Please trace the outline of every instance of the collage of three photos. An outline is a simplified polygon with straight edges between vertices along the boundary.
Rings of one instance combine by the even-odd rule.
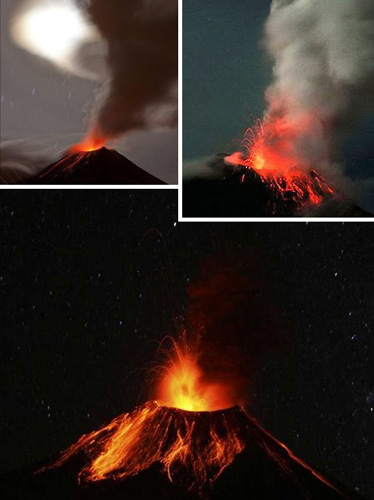
[[[374,225],[374,2],[364,0],[0,0],[0,166],[1,294],[0,498],[19,500],[141,499],[148,500],[374,500]]]

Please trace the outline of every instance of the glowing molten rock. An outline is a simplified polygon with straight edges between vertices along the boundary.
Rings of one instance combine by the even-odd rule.
[[[54,466],[59,466],[77,453],[83,451],[90,460],[80,473],[79,478],[86,481],[97,481],[107,479],[123,479],[145,470],[155,463],[160,463],[171,481],[180,481],[189,489],[193,488],[199,490],[207,483],[212,483],[245,447],[245,427],[241,410],[237,407],[215,412],[190,412],[174,408],[161,407],[157,402],[149,402],[130,413],[123,414],[101,429],[81,437],[78,442],[65,451]]]
[[[245,138],[242,143],[245,153],[236,152],[224,159],[226,163],[233,166],[241,166],[256,172],[264,183],[281,197],[286,200],[293,199],[299,207],[308,203],[315,205],[320,204],[326,197],[334,195],[334,191],[328,184],[322,175],[313,168],[302,167],[304,161],[294,152],[292,138],[289,129],[286,134],[282,129],[283,125],[276,122],[271,122],[263,125],[259,122],[256,127],[247,130]],[[305,123],[301,123],[298,133],[302,133]]]
[[[107,142],[105,138],[95,134],[90,134],[80,143],[73,146],[70,151],[71,154],[76,153],[90,152],[98,150],[104,147]]]
[[[179,344],[172,339],[172,348],[170,352],[165,366],[161,367],[159,381],[156,392],[155,397],[162,405],[181,409],[189,411],[213,411],[226,408],[233,406],[238,402],[233,396],[231,387],[226,384],[211,381],[207,379],[199,365],[199,360],[198,349],[190,347],[183,335]]]
[[[318,472],[293,454],[284,444],[277,440],[238,406],[212,412],[193,412],[161,406],[156,402],[149,402],[131,412],[121,415],[97,431],[84,435],[61,455],[59,459],[51,468],[59,467],[78,454],[83,453],[86,457],[87,463],[79,473],[79,481],[94,482],[105,480],[121,480],[145,471],[155,464],[159,463],[172,482],[177,482],[189,490],[204,496],[223,472],[241,454],[252,453],[263,464],[273,463],[278,472],[277,481],[288,483],[285,490],[299,493],[291,498],[305,498],[337,500],[342,498],[340,488],[327,480]],[[246,475],[251,473],[251,462],[247,462]],[[285,498],[281,493],[276,498]],[[256,476],[251,479],[256,483]],[[307,495],[308,490],[312,496]]]
[[[76,146],[65,156],[56,162],[46,167],[34,177],[25,182],[32,185],[44,184],[94,185],[129,185],[164,184],[164,182],[138,167],[127,158],[114,150],[110,150],[105,147],[101,147],[102,142],[85,142]]]
[[[171,481],[179,480],[189,488],[201,490],[205,483],[212,483],[245,447],[245,416],[238,406],[226,409],[231,405],[227,388],[220,384],[212,384],[204,380],[203,373],[198,364],[198,353],[190,348],[184,336],[179,344],[173,340],[173,347],[166,363],[160,370],[160,378],[157,390],[158,401],[151,401],[129,413],[123,414],[101,429],[80,438],[78,442],[65,451],[54,466],[59,466],[81,450],[88,456],[89,462],[78,476],[85,481],[95,481],[107,479],[121,479],[132,476],[156,463],[160,463]]]
[[[79,473],[79,480],[89,482],[126,479],[159,464],[172,482],[177,482],[187,489],[203,495],[238,455],[252,449],[260,449],[260,456],[265,456],[276,464],[282,476],[288,476],[292,482],[297,482],[295,472],[301,468],[304,474],[311,475],[318,484],[322,483],[330,489],[338,491],[317,472],[292,454],[288,448],[274,438],[237,405],[222,409],[223,405],[229,402],[229,391],[222,385],[207,383],[198,362],[199,358],[196,349],[190,349],[183,336],[180,345],[173,341],[173,348],[165,365],[160,371],[160,378],[157,390],[160,401],[150,401],[128,413],[124,413],[100,429],[83,436],[74,444],[62,453],[57,462],[47,469],[61,466],[75,456],[82,453],[86,458],[86,464]]]

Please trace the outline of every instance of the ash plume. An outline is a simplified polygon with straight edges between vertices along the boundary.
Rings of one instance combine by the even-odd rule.
[[[188,331],[193,335],[199,335],[199,348],[204,354],[202,361],[202,368],[208,380],[231,385],[235,402],[248,402],[248,388],[253,382],[256,372],[266,353],[280,349],[289,342],[291,329],[286,314],[287,307],[283,299],[282,307],[280,297],[284,298],[286,293],[283,284],[275,286],[272,279],[272,275],[274,264],[265,248],[260,252],[255,252],[250,248],[241,249],[222,248],[222,255],[208,258],[201,267],[199,276],[193,279],[187,291],[188,302],[187,311]],[[266,271],[262,262],[266,262]]]
[[[367,111],[372,104],[374,92],[372,84],[374,76],[374,3],[370,0],[273,0],[269,17],[266,24],[265,44],[268,52],[275,62],[273,70],[274,80],[266,92],[268,107],[265,113],[264,125],[276,123],[277,132],[271,140],[291,157],[302,158],[304,168],[309,169],[315,165],[327,169],[333,160],[343,133],[352,126],[352,121]]]
[[[92,0],[87,6],[88,14],[107,42],[108,50],[107,62],[111,77],[104,85],[98,95],[95,108],[96,126],[104,136],[113,137],[135,129],[153,127],[175,127],[177,123],[178,27],[178,0],[111,0],[103,2],[102,0]]]
[[[60,71],[72,73],[83,78],[97,80],[99,84],[89,114],[89,136],[111,139],[130,131],[152,128],[175,128],[177,124],[178,31],[178,0],[56,0],[53,4],[48,0],[26,0],[15,10],[10,27],[13,41],[26,50],[53,63]]]

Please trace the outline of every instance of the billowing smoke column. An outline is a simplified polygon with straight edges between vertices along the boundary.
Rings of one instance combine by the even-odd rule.
[[[314,169],[330,174],[335,151],[343,131],[352,126],[352,120],[367,110],[372,100],[374,93],[372,84],[374,76],[374,2],[366,0],[273,0],[269,17],[266,24],[265,45],[275,64],[273,69],[274,81],[266,92],[267,107],[263,121],[245,140],[246,156],[238,152],[228,159],[228,163],[239,164],[255,169],[266,177],[286,176],[286,187],[294,188],[295,168],[307,173]],[[318,202],[322,191],[322,195],[329,192],[326,186],[319,183],[318,190],[314,189],[310,197],[312,202]]]
[[[91,150],[94,144],[103,145],[107,139],[137,129],[152,127],[175,127],[177,123],[178,26],[178,0],[97,0],[77,1],[67,0],[29,0],[16,11],[12,24],[12,35],[16,43],[27,50],[56,64],[60,69],[74,73],[81,77],[92,78],[102,82],[93,106],[89,134],[82,144],[84,150]]]
[[[103,133],[111,135],[146,126],[176,126],[177,118],[178,30],[178,0],[112,0],[108,2],[92,0],[90,10],[92,17],[109,43],[109,65],[113,79],[103,106],[100,110],[98,122]]]
[[[331,142],[335,137],[335,132],[345,126],[351,127],[352,116],[365,110],[373,94],[372,82],[374,77],[374,3],[369,0],[299,0],[291,1],[275,0],[272,5],[270,16],[266,25],[266,42],[269,52],[275,61],[274,73],[275,81],[267,90],[267,98],[269,105],[264,121],[274,125],[276,134],[285,146],[285,154],[302,158],[305,166],[310,167],[321,165],[330,160]]]

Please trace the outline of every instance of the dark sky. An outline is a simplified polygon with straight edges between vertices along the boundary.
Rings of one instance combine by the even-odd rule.
[[[208,262],[217,261],[236,263],[225,282],[231,294],[241,293],[241,302],[232,301],[232,306],[252,308],[260,302],[252,295],[259,289],[269,291],[255,318],[279,308],[279,338],[289,337],[282,348],[267,351],[260,360],[255,344],[249,354],[256,367],[246,388],[250,411],[277,437],[282,440],[301,457],[373,499],[374,373],[373,305],[374,231],[372,224],[189,224],[177,223],[177,193],[173,191],[73,191],[3,191],[0,210],[1,252],[0,291],[2,321],[0,361],[2,386],[0,404],[1,471],[9,470],[42,460],[65,447],[83,433],[94,429],[147,398],[147,369],[155,362],[158,343],[166,334],[175,332],[176,317],[186,317],[186,289],[200,280],[210,287]],[[257,318],[241,336],[227,334],[227,342],[235,339],[242,351],[251,349],[251,338],[256,339]],[[238,274],[248,280],[247,296],[237,282]]]
[[[270,0],[239,0],[234,3],[229,0],[216,1],[212,0],[184,0],[183,5],[183,41],[183,84],[184,158],[195,158],[227,150],[228,144],[233,140],[241,139],[242,132],[257,118],[261,117],[264,107],[264,91],[271,77],[271,65],[260,45],[264,23],[269,12]]]
[[[264,25],[269,13],[270,0],[238,0],[234,3],[229,0],[184,0],[183,5],[183,148],[183,156],[186,161],[209,156],[217,153],[234,151],[242,138],[246,129],[254,124],[256,119],[262,118],[266,103],[264,96],[265,90],[272,80],[272,63],[262,45]],[[356,181],[360,205],[372,212],[374,208],[373,196],[374,184],[374,151],[373,147],[374,127],[374,114],[372,113],[353,125],[345,136],[342,146],[340,160],[347,175]]]
[[[16,46],[10,39],[10,21],[13,10],[24,2],[23,0],[1,0],[0,6],[1,22],[1,82],[0,111],[1,115],[0,140],[2,144],[16,141],[13,146],[16,152],[24,151],[42,158],[48,157],[50,163],[61,157],[62,152],[83,138],[86,131],[87,111],[93,102],[93,91],[99,87],[99,83],[75,76],[68,72],[64,73],[48,62]],[[135,132],[126,137],[121,137],[112,144],[115,148],[141,167],[170,184],[177,184],[177,131],[151,131]]]

